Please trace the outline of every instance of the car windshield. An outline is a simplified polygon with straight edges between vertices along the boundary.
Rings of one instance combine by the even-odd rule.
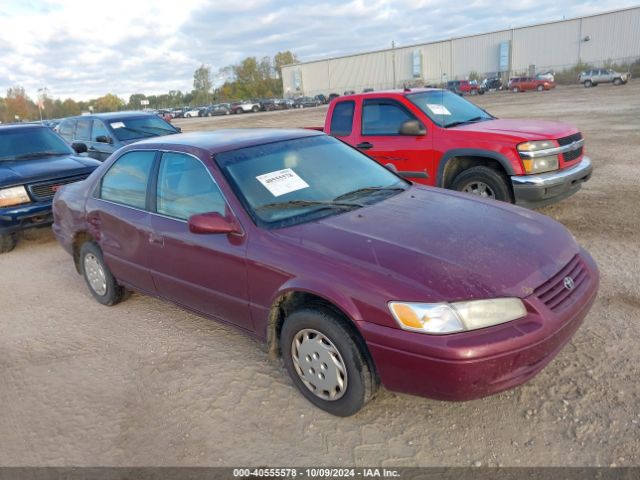
[[[16,129],[10,128],[4,129],[0,129],[0,161],[23,160],[53,156],[71,155],[73,152],[64,140],[47,127],[41,127],[39,128],[32,128]]]
[[[314,136],[245,148],[215,155],[216,161],[250,215],[257,224],[266,228],[280,228],[359,208],[382,200],[405,190],[410,184],[387,169],[356,150],[331,137],[325,136]]]
[[[118,140],[123,141],[173,134],[178,132],[175,128],[160,118],[154,115],[135,117],[117,119],[110,119],[108,122]]]
[[[406,98],[423,111],[435,124],[446,128],[464,124],[488,120],[495,118],[482,109],[454,93],[444,90],[434,90],[430,91],[408,94]]]

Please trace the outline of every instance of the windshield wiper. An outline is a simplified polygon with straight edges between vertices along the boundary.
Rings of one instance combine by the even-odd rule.
[[[351,197],[357,196],[361,194],[369,193],[374,192],[384,192],[403,191],[406,189],[402,187],[390,187],[375,186],[371,187],[366,187],[357,189],[338,196],[333,199],[336,201]]]
[[[348,209],[360,208],[364,206],[356,203],[352,203],[329,201],[294,200],[290,201],[282,202],[276,202],[260,206],[255,209],[257,211],[272,209],[291,209],[309,207]]]
[[[489,118],[483,117],[478,116],[464,121],[458,121],[450,123],[444,125],[444,128],[448,128],[460,125],[469,123],[473,123],[484,120],[489,120]]]
[[[151,132],[139,130],[134,128],[123,126],[122,127],[118,127],[118,129],[122,129],[130,131],[136,133],[144,135],[146,137],[153,137],[158,136],[158,135]]]
[[[159,127],[149,126],[142,126],[141,128],[158,130],[164,132],[177,133],[177,131],[175,130],[168,129]],[[149,131],[148,133],[150,133]]]
[[[43,151],[41,152],[33,152],[27,153],[13,157],[16,160],[32,158],[37,158],[45,156],[57,156],[70,155],[70,153],[61,152],[55,151]]]

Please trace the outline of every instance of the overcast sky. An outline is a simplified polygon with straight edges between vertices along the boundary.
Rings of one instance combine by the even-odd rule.
[[[210,65],[214,74],[220,68],[237,62],[248,56],[273,56],[277,51],[292,50],[302,61],[390,47],[392,39],[399,46],[579,16],[636,5],[638,0],[559,1],[555,0],[512,0],[507,2],[478,0],[380,0],[362,1],[320,0],[314,1],[254,0],[3,0],[0,9],[0,96],[12,85],[22,85],[33,98],[45,86],[52,97],[84,100],[112,92],[126,99],[132,93],[159,94],[174,89],[191,91],[194,70],[202,63]]]

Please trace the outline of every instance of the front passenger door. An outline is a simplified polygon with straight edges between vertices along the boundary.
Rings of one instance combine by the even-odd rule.
[[[89,155],[100,161],[105,161],[115,150],[112,139],[109,132],[102,121],[98,119],[94,119],[92,124],[91,139],[88,145]]]
[[[246,252],[247,244],[245,236],[229,234],[194,234],[189,231],[188,220],[190,216],[202,213],[217,212],[224,216],[233,215],[213,178],[201,160],[184,153],[164,152],[161,159],[157,180],[155,213],[151,219],[154,240],[150,249],[152,274],[158,294],[188,308],[235,324],[252,332],[247,289]]]

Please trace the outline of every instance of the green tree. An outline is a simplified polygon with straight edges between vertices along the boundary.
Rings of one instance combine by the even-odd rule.
[[[274,67],[278,78],[281,79],[282,77],[282,67],[286,65],[293,64],[298,62],[297,56],[289,50],[282,52],[278,52],[274,57]]]
[[[195,70],[193,83],[194,91],[195,102],[208,103],[209,99],[209,94],[212,88],[211,71],[209,66],[202,64],[199,68]]]
[[[137,93],[135,94],[130,95],[129,100],[127,107],[129,109],[135,110],[143,108],[140,101],[146,99],[146,95],[141,93]]]
[[[124,101],[115,95],[110,93],[98,98],[93,101],[94,107],[94,111],[99,112],[112,112],[120,110],[124,106]]]

